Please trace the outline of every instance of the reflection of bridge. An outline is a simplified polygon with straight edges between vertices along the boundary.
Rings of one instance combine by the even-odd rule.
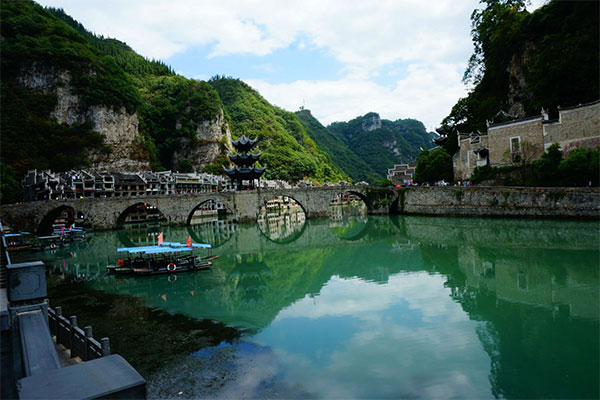
[[[112,229],[121,225],[129,211],[141,203],[149,204],[158,209],[170,223],[188,224],[197,209],[203,204],[209,201],[218,201],[233,213],[235,219],[241,221],[256,221],[261,208],[270,200],[278,196],[286,196],[295,200],[302,208],[307,218],[326,218],[329,202],[341,193],[349,192],[363,199],[370,214],[388,214],[392,203],[398,198],[398,191],[365,187],[346,186],[338,187],[303,188],[226,192],[117,198],[98,198],[38,201],[8,205],[3,205],[0,209],[0,215],[3,222],[16,229],[38,231],[42,225],[46,225],[65,209],[70,207],[84,214],[88,223],[97,229]]]

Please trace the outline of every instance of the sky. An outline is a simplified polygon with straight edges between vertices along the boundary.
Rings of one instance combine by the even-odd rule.
[[[347,121],[370,112],[378,112],[382,118],[393,120],[413,117],[423,122],[428,130],[433,130],[449,112],[458,99],[466,95],[468,88],[460,81],[473,48],[470,36],[470,14],[480,6],[477,0],[301,0],[40,0],[40,5],[61,8],[95,34],[122,40],[144,57],[161,60],[172,67],[175,72],[185,77],[206,80],[217,74],[239,78],[254,88],[271,103],[289,111],[307,108],[324,125],[339,121]],[[531,11],[543,4],[545,0],[532,0],[527,9]]]

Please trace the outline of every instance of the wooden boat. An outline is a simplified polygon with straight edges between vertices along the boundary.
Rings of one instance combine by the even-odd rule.
[[[53,250],[66,247],[76,242],[85,242],[86,236],[84,229],[73,226],[68,229],[63,228],[61,229],[53,229],[53,235],[37,237],[37,244],[35,248],[43,251],[48,250]]]
[[[17,233],[8,233],[4,235],[6,242],[7,250],[12,252],[15,251],[29,250],[33,248],[33,244],[31,240],[30,232],[19,232]]]
[[[51,235],[49,236],[43,236],[37,237],[37,241],[39,244],[38,249],[43,251],[48,250],[54,250],[66,247],[71,243],[66,238],[66,237],[58,235]]]
[[[204,244],[190,243],[190,245],[173,242],[165,242],[160,245],[120,248],[116,252],[125,253],[123,257],[119,258],[116,265],[109,265],[107,268],[109,272],[122,275],[152,275],[171,274],[209,269],[212,265],[211,261],[220,257],[215,255],[209,255],[202,257],[193,254],[196,249],[203,248],[208,250],[212,249],[210,244]]]
[[[69,242],[82,241],[86,239],[85,231],[81,228],[73,226],[68,229],[54,229],[53,234],[55,236],[62,236],[63,240]]]

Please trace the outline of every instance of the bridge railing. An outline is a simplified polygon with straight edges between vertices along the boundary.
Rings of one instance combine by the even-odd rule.
[[[51,333],[56,336],[56,343],[61,345],[70,350],[70,357],[79,357],[81,360],[86,361],[110,355],[111,353],[109,340],[107,337],[101,338],[99,342],[93,338],[92,326],[86,326],[83,330],[77,326],[77,316],[71,316],[70,320],[62,315],[62,309],[59,305],[55,310],[48,306],[48,320]]]

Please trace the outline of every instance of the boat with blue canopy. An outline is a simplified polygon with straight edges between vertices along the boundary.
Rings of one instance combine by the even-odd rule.
[[[74,225],[68,228],[63,227],[59,229],[57,228],[53,230],[53,236],[60,236],[64,242],[69,242],[82,241],[86,239],[86,235],[84,229],[81,227],[75,227]]]
[[[202,270],[210,268],[213,260],[220,257],[215,255],[209,255],[201,257],[193,253],[198,249],[205,249],[210,252],[212,246],[209,244],[195,243],[187,242],[189,243],[168,242],[164,242],[159,245],[117,248],[117,252],[122,253],[116,265],[110,265],[106,268],[111,272],[116,274],[135,275],[146,275],[169,274]]]
[[[16,251],[27,250],[32,249],[33,245],[32,240],[31,233],[27,232],[19,232],[17,233],[9,233],[3,234],[6,240],[7,250],[10,251]]]

